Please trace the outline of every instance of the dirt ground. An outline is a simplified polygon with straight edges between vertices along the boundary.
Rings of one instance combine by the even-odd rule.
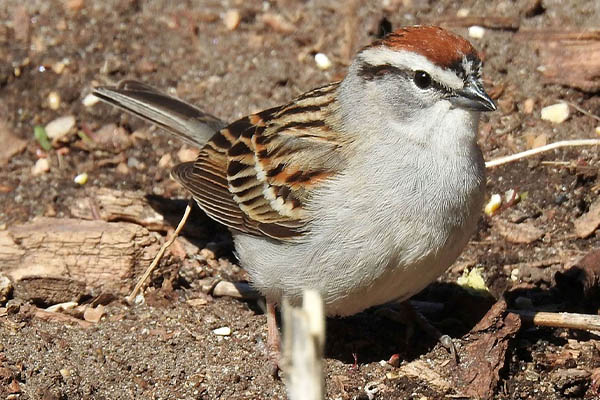
[[[180,159],[180,142],[132,117],[102,104],[87,106],[83,101],[93,86],[133,77],[193,103],[228,121],[285,102],[301,92],[342,77],[353,53],[389,27],[427,23],[442,24],[466,37],[469,24],[487,25],[484,37],[470,39],[485,58],[484,81],[499,105],[499,111],[481,116],[480,143],[487,160],[560,140],[598,137],[600,101],[593,89],[548,82],[543,58],[551,44],[532,40],[527,32],[599,30],[600,4],[597,0],[564,2],[559,0],[467,1],[462,2],[394,0],[371,2],[295,1],[35,0],[1,0],[0,9],[0,127],[6,147],[20,149],[0,160],[0,231],[40,216],[71,218],[70,201],[85,198],[94,187],[142,191],[166,201],[187,198],[186,193],[169,179],[169,166]],[[182,270],[182,261],[171,255],[162,262],[143,305],[129,306],[118,300],[107,303],[104,317],[89,328],[33,317],[27,300],[9,297],[0,304],[0,398],[24,399],[285,399],[284,383],[271,378],[265,353],[266,319],[258,302],[206,296]],[[454,284],[463,271],[480,265],[483,279],[495,299],[505,298],[511,308],[598,314],[600,303],[596,292],[587,297],[571,285],[557,285],[556,273],[563,273],[599,245],[599,230],[584,238],[575,231],[574,222],[587,213],[600,192],[598,146],[557,150],[489,170],[488,195],[516,190],[522,200],[504,205],[493,216],[482,215],[479,229],[456,264],[434,284],[416,297],[421,301],[443,305],[443,310],[430,318],[439,329],[455,338],[459,348],[468,344],[465,336],[495,301],[466,294]],[[397,353],[403,365],[420,359],[445,376],[452,375],[445,350],[419,332],[384,317],[373,310],[346,319],[328,319],[325,359],[327,399],[424,399],[461,398],[461,387],[440,390],[425,377],[395,376],[397,368],[382,361]],[[524,324],[510,339],[491,397],[501,399],[600,398],[600,334],[568,329],[534,327]],[[111,123],[118,123],[132,139],[127,146],[95,149],[86,148],[76,135],[46,152],[34,137],[34,127],[73,114],[78,130],[92,133]],[[196,245],[222,249],[219,255],[235,262],[226,233],[197,214],[201,232],[195,232]],[[244,272],[227,262],[204,265],[188,254],[187,268],[198,268],[197,276],[244,280]],[[540,118],[541,108],[564,100],[589,113],[571,108],[567,121],[553,124]],[[326,53],[334,65],[321,71],[313,61],[316,52]],[[46,156],[50,161],[49,171],[33,174],[35,164]],[[74,183],[73,178],[84,171],[90,176],[85,186]],[[225,22],[239,11],[240,21],[232,30]],[[214,328],[231,327],[230,336],[215,335]],[[364,391],[373,381],[379,392]]]

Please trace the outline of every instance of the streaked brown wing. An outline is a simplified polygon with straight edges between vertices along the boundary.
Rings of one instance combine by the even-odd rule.
[[[332,126],[337,126],[332,107],[338,83],[328,85],[304,94],[288,105],[267,110],[241,119],[216,133],[202,150],[196,162],[180,164],[173,171],[173,176],[192,193],[199,205],[209,216],[232,229],[251,234],[282,240],[298,240],[308,219],[304,206],[310,199],[313,190],[325,180],[333,176],[343,167],[345,162],[340,153],[342,138]]]

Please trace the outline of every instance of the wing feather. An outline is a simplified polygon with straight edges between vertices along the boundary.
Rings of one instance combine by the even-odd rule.
[[[334,101],[338,82],[306,93],[287,105],[266,110],[241,119],[222,129],[213,136],[201,151],[196,161],[176,166],[172,173],[175,179],[190,191],[201,208],[212,218],[234,230],[284,241],[301,240],[306,224],[310,219],[305,206],[310,200],[313,191],[338,173],[345,164],[344,153],[340,150],[343,146],[343,137],[335,127],[340,126],[335,117]]]

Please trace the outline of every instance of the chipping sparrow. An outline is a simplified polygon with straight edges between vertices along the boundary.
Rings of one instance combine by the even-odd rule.
[[[480,78],[481,61],[469,41],[438,27],[417,26],[400,29],[360,50],[343,80],[304,93],[290,103],[254,114],[227,125],[194,107],[137,82],[125,81],[118,87],[98,87],[93,93],[102,99],[153,122],[202,148],[196,161],[176,165],[171,175],[192,193],[200,208],[215,220],[231,229],[239,262],[248,271],[254,286],[267,297],[271,349],[276,349],[274,307],[285,296],[292,304],[300,301],[303,289],[311,288],[320,291],[328,315],[350,315],[379,304],[411,297],[443,273],[459,255],[475,228],[484,198],[484,162],[476,140],[480,111],[495,111],[495,105],[484,90]]]

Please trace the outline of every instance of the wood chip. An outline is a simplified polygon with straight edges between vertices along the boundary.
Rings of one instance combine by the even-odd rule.
[[[518,224],[498,219],[494,221],[494,225],[493,226],[499,234],[509,242],[520,244],[528,244],[540,239],[544,235],[544,231],[534,226],[532,222],[528,221]]]
[[[89,322],[96,323],[100,321],[105,312],[105,309],[103,305],[99,305],[95,307],[87,306],[83,314],[83,316],[84,320]]]
[[[594,201],[590,207],[588,212],[575,220],[574,223],[576,233],[579,238],[586,238],[593,234],[596,229],[600,226],[600,197]]]
[[[452,383],[442,376],[428,365],[424,360],[415,360],[393,371],[386,374],[386,378],[390,380],[398,379],[403,377],[416,378],[425,382],[430,386],[443,393],[450,391],[454,387]]]

